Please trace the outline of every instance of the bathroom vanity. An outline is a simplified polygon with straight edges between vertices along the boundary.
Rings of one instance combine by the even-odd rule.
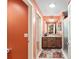
[[[58,35],[51,35],[53,36],[49,35],[51,36],[42,37],[42,49],[61,49],[62,47],[62,37]]]

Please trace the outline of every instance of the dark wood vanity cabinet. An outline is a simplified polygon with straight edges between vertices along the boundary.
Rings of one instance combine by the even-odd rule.
[[[62,37],[42,37],[42,48],[45,49],[61,49],[62,47]]]

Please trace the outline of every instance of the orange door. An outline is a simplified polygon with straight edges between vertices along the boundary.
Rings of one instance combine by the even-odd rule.
[[[24,33],[28,33],[28,6],[23,3],[23,2],[19,0],[17,1],[18,0],[11,1],[13,0],[9,0],[8,3],[8,10],[7,15],[8,13],[7,26],[7,38],[8,48],[9,48],[13,49],[8,53],[8,59],[28,59],[28,38],[26,37],[24,37]]]

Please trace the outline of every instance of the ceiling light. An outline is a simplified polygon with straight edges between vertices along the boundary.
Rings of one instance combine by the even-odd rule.
[[[50,4],[49,5],[50,8],[54,8],[55,6],[56,5],[52,3]]]

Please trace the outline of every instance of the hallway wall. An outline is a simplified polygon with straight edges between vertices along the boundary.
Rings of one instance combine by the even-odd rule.
[[[43,35],[46,33],[47,33],[47,26],[46,21],[43,20],[43,24],[42,29],[43,27],[43,33],[42,31]]]
[[[68,28],[70,23],[68,22],[70,22],[68,18],[64,19],[63,23],[63,27],[64,33],[63,31],[64,37],[64,45],[63,49],[66,53],[66,54],[68,58],[68,52],[69,40],[71,39],[67,37],[69,37],[69,30],[71,29]]]
[[[7,26],[8,24],[7,31],[7,41],[8,47],[6,48],[11,48],[12,49],[8,54],[8,59],[28,59],[28,38],[24,38],[24,32],[27,32],[28,34],[28,6],[23,2],[21,1],[23,0],[8,0],[8,5],[7,10],[8,8],[7,15],[8,15],[7,18],[8,16],[7,23],[8,23]],[[23,33],[21,32],[24,31]]]
[[[37,51],[38,50],[40,50],[39,47],[40,49],[39,44],[39,43],[36,39],[37,34],[36,31],[37,31],[36,28],[37,24],[36,26],[36,19],[37,21],[36,15],[37,11],[42,17],[42,14],[38,6],[35,1],[36,0],[31,0],[34,8],[33,14],[31,15],[35,16],[33,18],[33,44],[34,42],[33,47],[33,58],[36,59]]]

